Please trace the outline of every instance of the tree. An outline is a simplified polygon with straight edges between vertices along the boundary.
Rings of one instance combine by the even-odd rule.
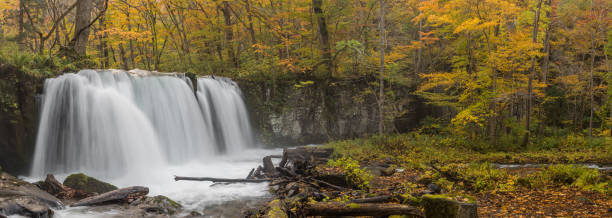
[[[384,71],[385,73],[384,67],[385,61],[384,57],[385,53],[385,29],[384,24],[385,26],[384,19],[385,14],[384,11],[384,0],[380,0],[380,12],[379,16],[380,40],[380,60],[379,91],[379,98],[378,102],[379,120],[378,129],[381,136],[384,132],[384,102],[385,98],[384,87]]]

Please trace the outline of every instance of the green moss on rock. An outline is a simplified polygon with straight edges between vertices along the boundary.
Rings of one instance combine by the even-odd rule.
[[[422,203],[425,209],[426,217],[431,218],[477,218],[477,205],[473,203],[468,203],[460,202],[450,199],[446,196],[442,195],[424,195],[422,198]]]
[[[115,186],[110,184],[96,179],[88,176],[82,173],[74,174],[69,176],[64,180],[63,184],[68,187],[75,189],[83,190],[89,193],[99,193],[99,194],[119,189]]]

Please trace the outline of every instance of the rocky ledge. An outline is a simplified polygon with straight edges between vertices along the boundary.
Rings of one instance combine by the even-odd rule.
[[[56,180],[54,176],[49,174],[44,181],[40,181],[32,184],[17,178],[4,172],[0,172],[0,217],[5,217],[15,215],[44,218],[53,217],[54,211],[70,207],[90,206],[92,211],[119,209],[123,211],[131,217],[171,217],[182,211],[182,206],[165,196],[147,196],[149,188],[140,186],[126,187],[120,189],[110,184],[82,174],[74,174],[67,177],[63,184]]]

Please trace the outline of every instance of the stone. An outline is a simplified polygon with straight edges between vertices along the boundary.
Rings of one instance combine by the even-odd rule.
[[[477,212],[477,206],[475,203],[471,203],[461,202],[450,199],[445,196],[441,195],[424,195],[422,198],[422,203],[425,209],[426,217],[431,218],[474,218],[478,217]]]
[[[334,185],[344,187],[348,187],[350,186],[348,182],[347,181],[346,175],[342,174],[322,174],[324,175],[319,175],[315,176],[316,179],[327,182]]]
[[[90,177],[82,173],[74,174],[69,176],[64,180],[63,185],[64,185],[73,189],[82,190],[88,193],[96,193],[100,194],[119,189],[115,186],[105,182],[103,182],[92,177]]]
[[[440,190],[442,190],[440,186],[436,184],[432,183],[431,183],[427,185],[427,188],[433,192],[431,193],[438,194],[442,191]]]
[[[423,176],[421,177],[416,181],[418,185],[419,184],[426,185],[432,183],[433,181],[431,177],[427,176]]]
[[[63,206],[60,200],[32,184],[19,179],[9,174],[0,172],[0,217],[5,217],[14,215],[18,215],[28,217],[40,217],[44,218],[53,216],[52,208],[62,208]]]
[[[130,206],[135,206],[151,214],[168,215],[173,215],[177,213],[182,207],[180,204],[163,195],[159,195],[154,197],[145,197],[141,199],[135,201],[130,204]]]
[[[53,216],[53,211],[49,207],[49,206],[32,196],[19,196],[15,198],[0,198],[0,217],[15,215],[19,215],[28,217],[49,218]]]

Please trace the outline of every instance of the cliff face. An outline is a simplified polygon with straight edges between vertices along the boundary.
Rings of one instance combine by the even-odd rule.
[[[371,84],[373,78],[346,81],[318,82],[294,85],[295,83],[258,84],[245,81],[239,81],[255,127],[258,131],[263,144],[279,146],[323,143],[327,141],[368,136],[378,132],[378,106],[374,88]],[[416,126],[426,113],[426,109],[421,100],[410,94],[409,87],[396,86],[392,88],[394,96],[393,100],[387,99],[386,111],[387,121],[385,125],[385,132],[403,132],[408,131]]]
[[[38,104],[36,94],[43,88],[44,79],[21,72],[18,68],[0,63],[0,165],[8,172],[14,174],[21,174],[28,173],[30,161],[34,148],[36,136],[37,124]]]

